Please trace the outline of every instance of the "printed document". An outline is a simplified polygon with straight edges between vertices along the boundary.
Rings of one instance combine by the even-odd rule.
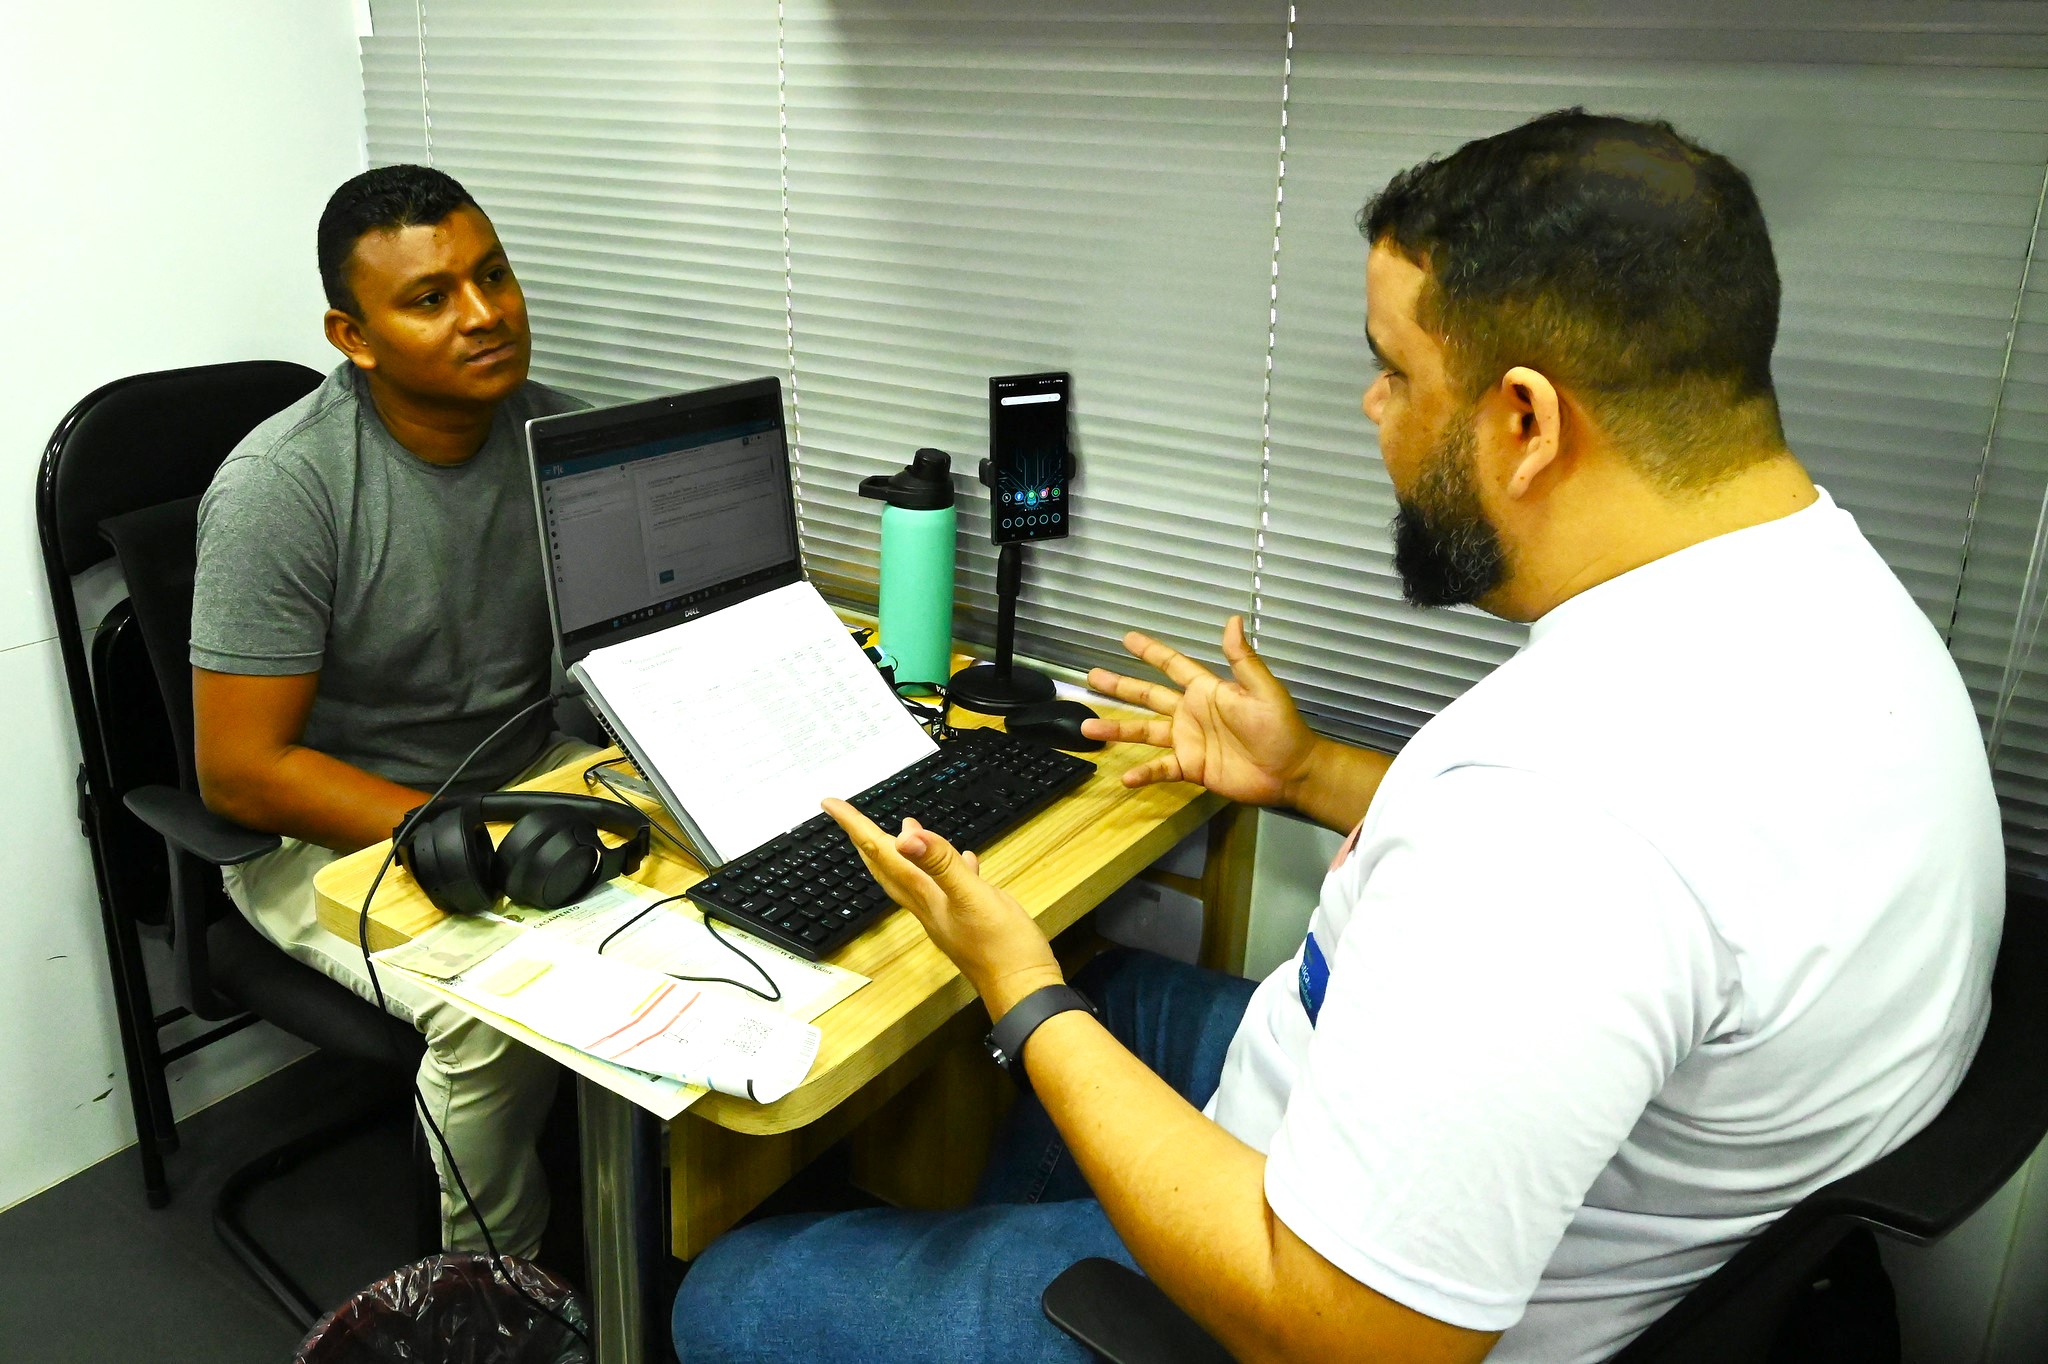
[[[821,1035],[814,1025],[797,1021],[747,997],[701,983],[681,982],[654,971],[592,954],[558,955],[528,934],[460,977],[464,992],[474,992],[485,1006],[584,1053],[632,1069],[766,1103],[783,1097],[804,1080],[816,1055]]]
[[[715,939],[695,905],[621,878],[566,909],[549,912],[513,906],[505,915],[451,916],[408,943],[375,954],[378,964],[410,970],[421,985],[663,1118],[674,1117],[709,1088],[770,1103],[801,1083],[814,1060],[821,1034],[809,1022],[868,983],[865,977],[826,963],[810,962],[722,924]],[[781,999],[771,1003],[732,983],[736,982]]]
[[[715,863],[729,861],[817,814],[824,796],[851,796],[937,750],[813,586],[801,581],[665,630],[595,651],[572,669],[671,810]]]

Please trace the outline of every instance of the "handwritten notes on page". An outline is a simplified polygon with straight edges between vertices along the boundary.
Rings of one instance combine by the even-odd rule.
[[[621,730],[621,737],[722,863],[815,815],[824,796],[851,796],[934,751],[933,742],[908,714],[813,586],[802,581],[649,636],[600,649],[577,665],[577,672]]]

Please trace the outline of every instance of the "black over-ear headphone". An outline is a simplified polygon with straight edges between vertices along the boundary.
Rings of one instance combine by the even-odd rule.
[[[480,914],[490,910],[501,894],[519,904],[553,910],[577,901],[610,879],[635,872],[650,849],[652,825],[647,815],[624,803],[573,794],[502,792],[439,802],[425,811],[406,840],[398,844],[398,855],[433,904],[449,913]],[[513,822],[502,843],[494,848],[486,823]],[[627,838],[624,843],[610,847],[599,836],[600,828]]]

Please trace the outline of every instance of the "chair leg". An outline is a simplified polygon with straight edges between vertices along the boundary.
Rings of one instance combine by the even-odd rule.
[[[288,1274],[243,1225],[240,1216],[242,1200],[257,1187],[298,1166],[305,1158],[337,1145],[376,1125],[385,1118],[384,1113],[359,1113],[318,1128],[246,1163],[229,1176],[215,1199],[212,1218],[215,1232],[229,1253],[244,1266],[302,1332],[307,1330],[325,1313]]]
[[[156,1017],[142,1039],[142,1048],[149,1077],[156,1132],[161,1149],[168,1155],[180,1149],[180,1139],[171,1103],[166,1073],[169,1061],[164,1055],[161,1045],[162,1029],[177,1019],[186,1016],[186,1011],[180,1009]],[[151,1007],[152,1002],[145,997],[140,1003],[144,1008]]]
[[[141,1163],[146,1205],[154,1211],[167,1207],[170,1197],[164,1160],[164,1153],[159,1144],[159,1136],[152,1122],[139,1120],[136,1124],[138,1157]],[[136,1093],[135,1080],[131,1076],[131,1102],[147,1103],[147,1093]]]
[[[156,1031],[155,1017],[134,925],[115,912],[102,885],[100,898],[110,974],[147,1203],[153,1210],[165,1207],[170,1199],[163,1155],[175,1147],[176,1140]]]

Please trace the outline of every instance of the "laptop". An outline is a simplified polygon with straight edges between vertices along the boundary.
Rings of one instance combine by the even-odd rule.
[[[803,579],[779,379],[768,377],[741,384],[529,420],[526,429],[546,572],[548,600],[561,664],[566,670],[598,649],[656,631]]]

